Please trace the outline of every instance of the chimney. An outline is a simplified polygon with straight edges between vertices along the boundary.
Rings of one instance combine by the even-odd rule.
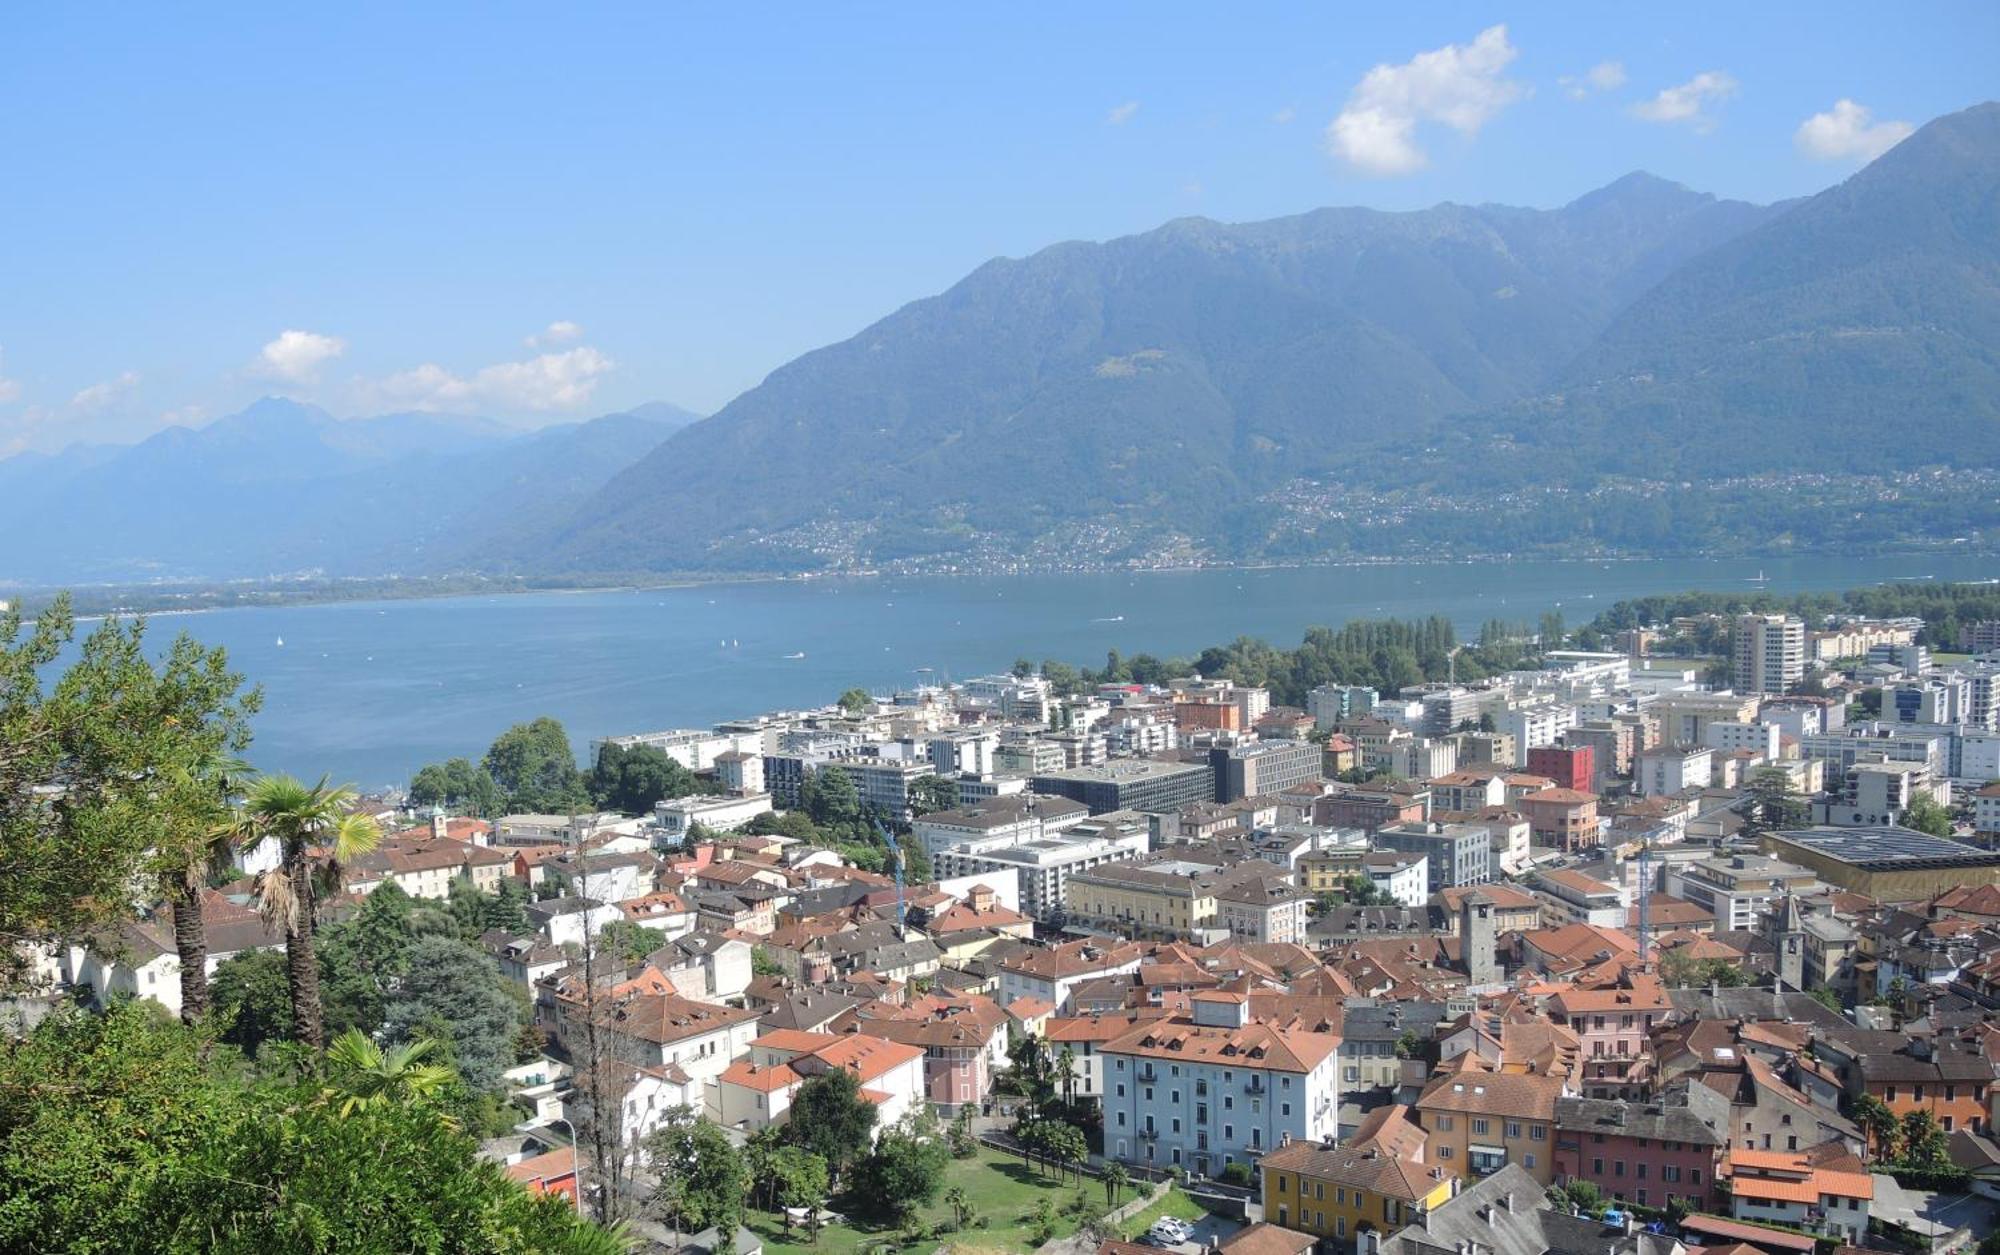
[[[1513,1194],[1509,1191],[1502,1194],[1499,1198],[1499,1205],[1504,1212],[1511,1214],[1513,1210],[1512,1203]]]

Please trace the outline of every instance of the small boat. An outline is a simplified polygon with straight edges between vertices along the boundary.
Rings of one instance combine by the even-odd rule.
[[[740,646],[740,641],[736,638],[731,638],[729,643],[731,648],[735,648]]]
[[[275,643],[276,647],[283,647],[284,643],[283,638],[280,636],[276,638]]]
[[[790,653],[783,656],[788,660],[800,660],[805,658],[806,654],[803,651]]]
[[[1096,618],[1091,622],[1102,623],[1114,623],[1123,622],[1126,617],[1121,614],[1112,616]]]

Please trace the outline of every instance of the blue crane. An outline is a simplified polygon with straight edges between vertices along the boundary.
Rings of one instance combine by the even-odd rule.
[[[899,935],[905,931],[905,883],[903,858],[893,833],[880,819],[875,819],[875,825],[889,852],[889,860],[894,876],[897,893],[896,925]]]

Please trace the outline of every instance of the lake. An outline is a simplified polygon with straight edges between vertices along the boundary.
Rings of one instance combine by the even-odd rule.
[[[1108,650],[1182,655],[1247,634],[1294,646],[1307,626],[1363,617],[1450,616],[1466,637],[1491,617],[1527,622],[1558,606],[1575,626],[1620,598],[1693,589],[1740,590],[1762,570],[1772,591],[1833,590],[1904,578],[1985,579],[2000,575],[1996,560],[1930,556],[1913,558],[1480,563],[1122,574],[784,581],[657,590],[498,596],[230,610],[156,619],[160,641],[183,629],[220,646],[267,695],[249,757],[256,766],[375,787],[404,781],[417,766],[454,755],[476,756],[511,723],[546,714],[564,721],[580,754],[599,735],[711,723],[764,710],[822,704],[851,686],[885,691],[931,678],[962,678],[1007,668],[1019,656],[1100,666]]]

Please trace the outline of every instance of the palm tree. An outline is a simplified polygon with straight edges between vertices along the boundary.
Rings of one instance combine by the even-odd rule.
[[[962,1229],[968,1222],[972,1210],[969,1195],[962,1185],[954,1185],[947,1190],[943,1199],[954,1215],[957,1226]]]
[[[1057,1062],[1061,1072],[1061,1085],[1066,1106],[1073,1106],[1075,1099],[1075,1066],[1076,1056],[1072,1047],[1066,1043],[1059,1053]]]
[[[179,961],[182,1019],[192,1024],[209,1006],[208,961],[203,894],[210,882],[229,868],[235,847],[235,830],[230,821],[229,799],[249,769],[238,759],[220,755],[192,766],[176,769],[167,778],[163,802],[168,830],[155,848],[156,868],[172,911],[175,946]]]
[[[355,1029],[349,1029],[330,1043],[325,1057],[331,1084],[323,1094],[324,1101],[339,1100],[342,1117],[366,1108],[397,1105],[434,1096],[457,1077],[450,1066],[424,1062],[437,1044],[428,1038],[399,1046],[387,1051]]]
[[[354,795],[352,788],[330,786],[325,777],[310,787],[292,776],[279,775],[260,778],[249,790],[239,831],[250,844],[266,836],[278,842],[280,863],[257,876],[255,891],[261,913],[285,931],[288,981],[297,1040],[316,1050],[324,1047],[324,1025],[313,939],[320,888],[339,886],[343,864],[375,848],[381,834],[372,819],[346,810]],[[315,854],[327,856],[323,870],[314,868]]]
[[[1116,1206],[1130,1180],[1129,1172],[1121,1162],[1113,1161],[1106,1165],[1102,1177],[1107,1197],[1107,1205]]]

